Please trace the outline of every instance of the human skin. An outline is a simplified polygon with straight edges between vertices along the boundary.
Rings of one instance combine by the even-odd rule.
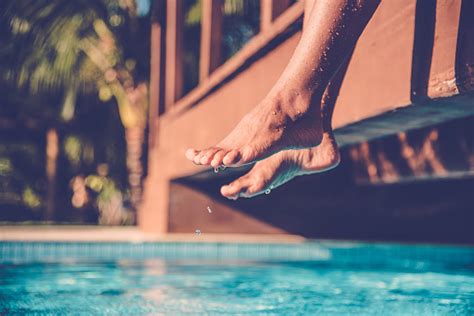
[[[288,182],[298,176],[324,172],[337,167],[340,162],[340,152],[331,125],[332,116],[338,94],[349,63],[350,58],[348,57],[335,76],[328,85],[323,96],[321,105],[322,115],[323,137],[321,143],[317,146],[304,149],[281,151],[263,160],[257,162],[249,172],[227,185],[221,186],[221,194],[230,199],[236,199],[240,197],[250,198],[265,193],[269,193],[274,189]]]
[[[328,157],[334,146],[327,145],[335,142],[331,128],[324,128],[323,118],[325,109],[322,97],[330,81],[353,49],[357,40],[379,4],[379,0],[318,0],[313,6],[305,22],[305,29],[290,61],[277,82],[266,97],[250,112],[246,115],[226,138],[215,146],[202,150],[188,149],[185,156],[196,164],[212,166],[216,168],[223,165],[229,167],[240,166],[258,161],[285,150],[293,150],[292,157],[302,153],[294,150],[303,149],[313,156]],[[271,162],[280,158],[279,166],[287,164],[287,159],[280,159],[287,154],[286,152],[271,158]],[[318,172],[333,168],[335,159],[331,158],[332,162],[328,168],[321,166],[328,164],[320,162],[317,168]],[[231,197],[223,187],[221,191],[225,196]],[[277,169],[272,174],[282,174]],[[308,152],[308,148],[314,148],[321,147]]]

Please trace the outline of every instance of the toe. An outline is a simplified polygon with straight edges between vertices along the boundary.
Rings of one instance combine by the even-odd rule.
[[[226,197],[230,199],[237,199],[241,193],[247,191],[248,181],[245,177],[241,177],[228,185],[225,185],[221,187],[221,194]]]
[[[194,156],[193,161],[195,164],[200,165],[201,163],[200,164],[201,159],[205,154],[205,152],[207,151],[203,150],[199,152]]]
[[[200,164],[205,165],[209,165],[213,159],[215,154],[221,149],[219,148],[211,148],[207,150],[206,150],[204,154],[202,156],[200,160]]]
[[[194,158],[198,152],[197,150],[193,149],[189,148],[191,149],[187,149],[185,155],[188,160],[193,161]]]
[[[241,194],[241,196],[247,198],[251,198],[261,194],[265,191],[265,183],[262,181],[255,181],[253,184],[248,187],[246,191]]]
[[[223,164],[223,162],[222,161],[227,152],[228,151],[222,150],[220,150],[215,153],[213,158],[210,164],[211,164],[212,167],[217,168]]]
[[[227,153],[223,159],[223,164],[227,166],[231,166],[237,164],[241,156],[238,150],[233,150],[228,153]]]

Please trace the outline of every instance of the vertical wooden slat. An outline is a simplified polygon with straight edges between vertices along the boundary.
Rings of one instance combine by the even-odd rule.
[[[270,27],[272,20],[272,13],[273,1],[271,0],[260,0],[260,32],[264,32],[265,31]]]
[[[290,0],[260,0],[260,31],[263,32],[267,30],[271,25],[274,20],[284,11],[290,6]]]
[[[167,0],[166,17],[166,72],[165,76],[166,80],[165,87],[165,107],[167,111],[182,94],[183,88],[182,56],[183,40],[183,20],[184,15],[183,8],[183,0]]]
[[[149,143],[148,141],[150,152],[156,145],[156,139],[158,139],[158,123],[159,115],[163,114],[165,110],[165,104],[164,100],[165,90],[165,72],[166,68],[165,51],[166,47],[165,43],[166,21],[166,0],[153,0],[152,4],[151,19],[150,50],[150,77],[149,100]]]
[[[161,37],[162,31],[161,22],[159,18],[159,0],[155,0],[152,15],[150,47],[150,72],[149,107],[149,148],[152,149],[155,144],[156,131],[155,126],[156,120],[158,119],[160,104],[160,92],[161,50]]]
[[[221,0],[202,0],[201,38],[199,72],[199,80],[200,82],[206,79],[212,71],[219,66],[221,59],[221,48],[222,26],[222,15]]]
[[[433,49],[431,59],[431,66],[429,70],[429,82],[427,94],[429,98],[436,98],[448,96],[459,93],[456,83],[455,71],[456,65],[456,51],[459,29],[459,23],[461,15],[461,1],[457,0],[438,0],[436,3],[436,13],[433,38]]]

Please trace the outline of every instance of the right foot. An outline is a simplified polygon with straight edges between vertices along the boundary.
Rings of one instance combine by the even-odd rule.
[[[297,150],[288,150],[280,152],[264,160],[257,162],[253,168],[246,174],[228,185],[221,187],[221,194],[230,199],[236,199],[240,197],[250,198],[264,193],[268,193],[273,189],[291,180],[297,176],[323,172],[334,168],[340,163],[340,153],[336,142],[332,134],[325,133],[322,141],[320,145],[316,147]]]
[[[308,93],[301,93],[290,89],[286,89],[291,96],[267,96],[260,104],[244,117],[229,135],[216,146],[203,150],[188,149],[185,156],[196,164],[205,165],[210,165],[216,168],[222,165],[234,167],[252,163],[266,158],[282,150],[307,148],[319,145],[323,134],[322,129],[320,107],[320,99],[315,102]],[[310,106],[310,104],[318,104],[318,106]]]

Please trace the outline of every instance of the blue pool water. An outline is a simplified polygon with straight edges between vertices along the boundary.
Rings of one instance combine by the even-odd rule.
[[[56,243],[0,243],[0,314],[23,314],[28,313],[82,315],[106,314],[133,315],[149,314],[170,315],[234,314],[243,315],[423,315],[474,315],[474,248],[421,246],[341,244],[336,243],[324,244],[279,245],[179,243],[157,244],[78,244]]]

